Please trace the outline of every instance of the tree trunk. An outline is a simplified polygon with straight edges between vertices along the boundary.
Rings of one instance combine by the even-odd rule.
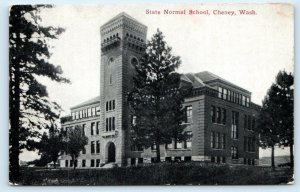
[[[272,145],[271,150],[271,167],[274,168],[275,168],[274,154],[274,145]]]
[[[157,163],[160,162],[160,146],[157,142],[156,144],[156,157],[157,155],[156,161]]]
[[[73,159],[73,169],[74,171],[76,167],[75,164],[75,154],[72,159]]]
[[[9,109],[10,115],[10,133],[9,138],[10,142],[9,161],[9,178],[10,182],[15,183],[19,181],[20,179],[20,175],[19,168],[20,170],[19,161],[19,157],[20,149],[19,145],[20,129],[20,68],[19,63],[15,63],[15,64],[10,63],[10,70],[12,70],[12,64],[16,70],[14,72],[10,72],[10,75],[14,74],[14,78],[10,77],[10,100],[10,111]]]
[[[293,144],[291,144],[290,147],[290,158],[291,168],[295,167],[294,166],[294,161],[293,148]]]

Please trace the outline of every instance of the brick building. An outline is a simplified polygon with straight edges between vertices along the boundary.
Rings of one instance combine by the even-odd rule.
[[[105,164],[113,163],[122,166],[153,162],[156,155],[155,148],[141,149],[130,144],[130,127],[133,117],[129,114],[126,96],[132,88],[133,64],[138,61],[146,47],[147,27],[125,13],[121,13],[106,23],[101,28],[101,41],[100,96],[87,101],[71,108],[71,116],[62,118],[62,130],[73,128],[80,124],[89,140],[88,144],[79,156],[77,166],[81,168],[88,167],[100,167]],[[185,161],[210,161],[218,163],[243,164],[258,164],[258,156],[257,135],[253,130],[255,126],[255,120],[259,107],[251,102],[251,96],[250,92],[209,72],[205,71],[199,73],[182,74],[182,86],[191,85],[193,89],[192,94],[185,99],[185,107],[187,111],[186,131],[192,136],[190,140],[180,143],[173,141],[172,143],[160,146],[161,160],[166,161],[178,160]],[[73,163],[68,155],[62,155],[59,160],[61,167],[71,167]]]

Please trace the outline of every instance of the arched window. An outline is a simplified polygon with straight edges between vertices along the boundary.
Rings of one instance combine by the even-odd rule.
[[[108,74],[108,79],[109,85],[112,85],[113,81],[112,72],[112,65],[114,61],[113,57],[112,59],[111,57],[108,62],[107,70]]]
[[[138,61],[135,57],[131,59],[131,62],[130,62],[132,66],[134,66],[138,64]]]

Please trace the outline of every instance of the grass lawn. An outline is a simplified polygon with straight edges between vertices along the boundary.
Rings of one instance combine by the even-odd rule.
[[[168,163],[150,164],[141,166],[112,168],[113,169],[55,169],[22,168],[22,181],[21,185],[241,185],[246,184],[250,185],[257,184],[284,184],[292,181],[293,171],[288,168],[277,168],[273,170],[268,167],[244,166],[214,165],[214,164],[194,162],[188,163]]]

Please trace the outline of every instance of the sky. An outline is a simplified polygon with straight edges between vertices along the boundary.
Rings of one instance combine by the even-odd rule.
[[[63,27],[67,30],[56,40],[50,42],[52,55],[50,59],[51,63],[61,66],[64,72],[64,76],[71,80],[72,84],[60,84],[41,78],[41,82],[48,86],[49,97],[61,105],[64,110],[64,115],[69,114],[69,108],[79,103],[99,95],[100,91],[100,26],[119,13],[124,11],[148,27],[148,39],[155,33],[158,28],[162,31],[169,46],[173,47],[173,54],[181,57],[182,63],[177,72],[183,73],[209,71],[231,82],[252,92],[252,101],[260,105],[279,70],[285,70],[292,73],[294,69],[294,31],[293,10],[291,6],[279,4],[263,4],[259,5],[241,4],[230,5],[218,4],[181,4],[134,4],[86,5],[71,5],[57,6],[51,9],[41,11],[42,25]],[[210,15],[164,15],[163,10],[189,10],[208,11]],[[238,10],[254,10],[256,15],[240,15]],[[32,153],[23,153],[20,159],[27,160],[33,157]],[[237,15],[213,15],[218,11],[224,13],[234,11]],[[160,11],[161,15],[153,14],[146,14],[147,10]],[[267,155],[270,153],[265,151],[259,155]],[[282,150],[279,150],[279,154],[286,154]]]

